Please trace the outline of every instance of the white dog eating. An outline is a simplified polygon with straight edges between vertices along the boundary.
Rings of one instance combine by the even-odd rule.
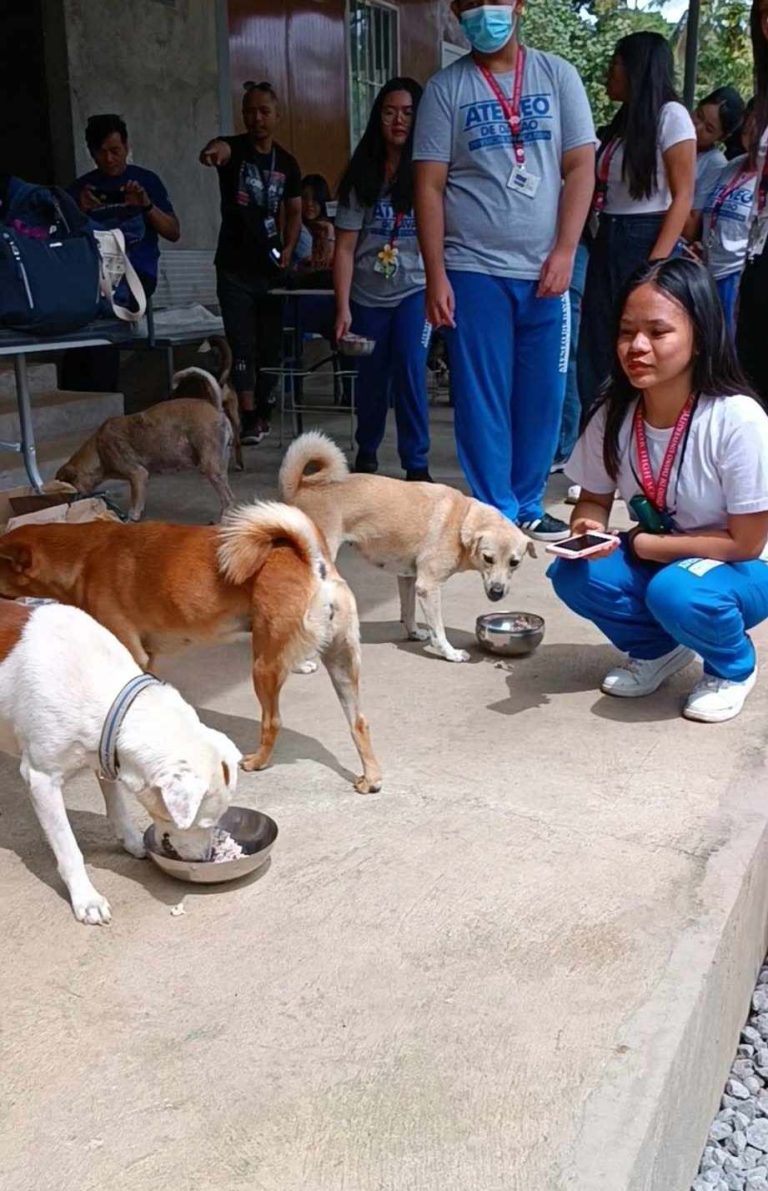
[[[110,904],[92,885],[66,813],[62,790],[67,779],[85,766],[99,774],[110,823],[128,852],[137,857],[145,856],[142,836],[130,819],[127,794],[136,796],[155,822],[156,835],[184,859],[205,859],[211,850],[215,825],[230,803],[236,784],[240,752],[226,736],[206,727],[175,689],[143,674],[124,646],[109,632],[81,610],[56,604],[28,607],[0,599],[0,749],[21,757],[20,771],[28,787],[39,822],[54,853],[77,920],[91,925],[110,922]]]

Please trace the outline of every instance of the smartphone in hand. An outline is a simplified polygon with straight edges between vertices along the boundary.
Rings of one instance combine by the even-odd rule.
[[[578,559],[588,557],[604,550],[607,545],[616,542],[615,535],[593,531],[585,533],[546,547],[546,552],[563,557]]]

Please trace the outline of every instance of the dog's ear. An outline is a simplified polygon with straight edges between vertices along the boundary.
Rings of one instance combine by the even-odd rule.
[[[460,528],[460,539],[462,547],[467,551],[471,552],[475,546],[477,537],[482,527],[482,520],[478,515],[478,510],[475,502],[471,502]]]
[[[32,561],[32,552],[29,546],[21,543],[7,542],[0,538],[0,559],[7,561],[14,572],[21,574],[31,569]]]
[[[538,558],[538,554],[534,540],[529,540],[526,547],[526,551],[528,555],[534,558]]]
[[[189,768],[170,775],[160,783],[159,788],[166,808],[175,825],[181,830],[188,830],[194,823],[207,790],[207,783]]]

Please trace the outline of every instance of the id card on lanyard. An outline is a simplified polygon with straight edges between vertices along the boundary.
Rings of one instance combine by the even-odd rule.
[[[538,190],[541,179],[526,168],[525,152],[522,136],[522,126],[521,105],[523,89],[526,53],[525,49],[521,44],[518,49],[512,100],[507,98],[494,74],[485,66],[478,63],[478,68],[502,110],[511,130],[515,164],[507,184],[510,189],[529,198],[534,198]]]
[[[649,454],[644,418],[644,404],[641,398],[638,402],[634,417],[634,434],[636,451],[640,474],[638,478],[645,497],[661,520],[662,532],[669,532],[667,524],[672,519],[667,509],[667,498],[670,480],[675,460],[682,443],[684,456],[697,398],[691,395],[678,417],[665,452],[658,478],[654,477]],[[682,456],[678,469],[678,483],[683,460]],[[649,529],[649,533],[658,531]]]
[[[768,242],[768,141],[766,141],[762,170],[756,187],[755,206],[755,212],[750,231],[748,246],[748,259],[751,261],[762,255]]]

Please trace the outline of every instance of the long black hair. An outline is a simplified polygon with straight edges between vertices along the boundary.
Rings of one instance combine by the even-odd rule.
[[[739,365],[715,284],[708,270],[700,263],[684,257],[676,257],[641,267],[629,280],[617,306],[613,342],[618,342],[620,324],[626,304],[631,294],[642,285],[652,284],[684,309],[692,323],[694,343],[692,389],[698,395],[725,396],[739,394],[755,396]],[[611,479],[617,479],[620,463],[619,440],[621,430],[630,407],[638,396],[615,353],[612,374],[604,389],[602,400],[591,413],[605,407],[606,417],[603,452],[604,465]]]
[[[723,134],[722,138],[726,159],[743,154],[741,143],[741,134],[745,116],[745,102],[736,88],[727,85],[718,88],[699,101],[698,108],[711,105],[717,107],[720,122]]]
[[[606,143],[617,137],[624,141],[623,177],[634,200],[650,197],[657,188],[658,180],[657,153],[659,117],[665,103],[679,100],[675,85],[673,56],[669,44],[661,34],[653,32],[637,32],[620,39],[614,51],[626,70],[628,95],[608,127]]]
[[[329,220],[328,204],[331,200],[331,192],[327,181],[323,175],[317,173],[304,175],[301,181],[301,191],[308,190],[312,194],[314,201],[320,208],[320,214],[318,218],[322,220]]]
[[[385,185],[386,144],[382,133],[382,113],[387,97],[395,92],[405,91],[410,94],[413,106],[413,119],[408,139],[403,147],[398,170],[391,183],[390,192],[393,208],[398,213],[408,214],[413,206],[413,174],[412,163],[413,141],[417,110],[424,91],[417,81],[408,77],[397,77],[386,83],[375,100],[366,129],[339,184],[339,199],[346,205],[353,190],[362,206],[371,206],[378,200]]]
[[[760,8],[762,0],[753,0],[750,19],[751,35],[753,52],[756,88],[756,114],[758,139],[762,135],[768,125],[768,41],[763,33]]]

